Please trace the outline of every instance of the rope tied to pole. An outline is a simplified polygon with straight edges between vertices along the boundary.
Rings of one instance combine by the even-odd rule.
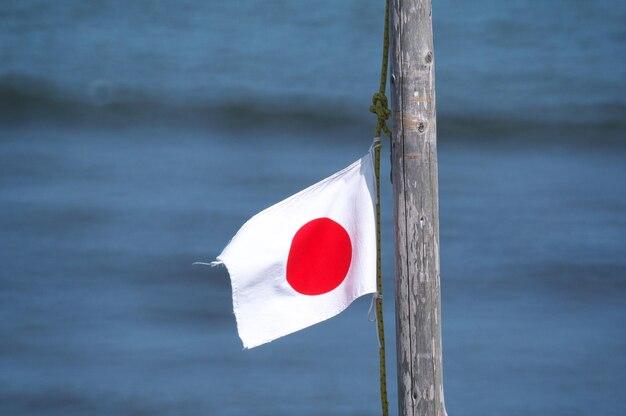
[[[382,295],[382,276],[380,210],[380,155],[381,147],[380,136],[382,131],[391,140],[392,134],[386,123],[392,113],[388,106],[388,100],[385,94],[387,78],[389,47],[389,18],[390,0],[385,0],[384,36],[379,91],[373,95],[370,111],[378,116],[375,130],[374,151],[374,164],[376,187],[376,205],[375,209],[376,231],[376,273],[377,291],[372,300],[375,305],[377,327],[379,346],[380,387],[382,416],[388,416],[389,412],[388,407],[386,375],[386,361]]]
[[[386,122],[391,116],[391,111],[388,106],[388,100],[384,92],[377,92],[373,95],[372,100],[372,104],[370,107],[369,111],[377,115],[377,123],[375,131],[375,137],[380,137],[381,131],[384,132],[387,137],[391,138],[391,132],[387,126]]]

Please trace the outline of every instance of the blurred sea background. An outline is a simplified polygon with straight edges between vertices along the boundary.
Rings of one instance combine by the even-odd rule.
[[[0,415],[379,415],[377,344],[374,325],[367,323],[368,297],[362,298],[338,317],[256,349],[244,351],[237,335],[226,270],[190,265],[195,261],[212,261],[249,216],[344,167],[368,151],[376,118],[367,111],[378,85],[384,0],[298,1],[160,1],[5,0],[0,3]],[[618,1],[433,1],[438,117],[444,378],[449,415],[625,415],[626,374],[626,5]],[[383,233],[389,385],[392,415],[397,411],[394,335],[392,207],[387,146],[383,150]]]

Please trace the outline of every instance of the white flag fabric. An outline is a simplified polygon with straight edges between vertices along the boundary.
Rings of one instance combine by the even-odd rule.
[[[333,317],[341,312],[360,296],[376,292],[375,182],[372,149],[368,154],[346,168],[300,192],[260,212],[245,223],[214,263],[226,265],[230,275],[233,295],[233,306],[239,334],[245,348],[255,347]]]

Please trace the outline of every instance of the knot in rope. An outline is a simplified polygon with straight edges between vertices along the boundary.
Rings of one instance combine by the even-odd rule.
[[[370,112],[371,112],[377,115],[378,120],[376,128],[376,137],[380,137],[380,132],[383,131],[391,139],[391,132],[388,128],[386,124],[386,120],[390,118],[391,112],[388,106],[388,101],[386,95],[382,92],[378,92],[373,95],[372,102],[373,103],[370,107]]]

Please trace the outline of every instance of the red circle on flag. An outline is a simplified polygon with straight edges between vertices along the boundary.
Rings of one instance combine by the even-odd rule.
[[[342,283],[348,272],[352,258],[352,246],[349,234],[344,227],[329,218],[316,218],[302,226],[296,233],[292,241],[287,261],[286,274],[287,281],[295,291],[305,295],[320,295],[332,291]]]

